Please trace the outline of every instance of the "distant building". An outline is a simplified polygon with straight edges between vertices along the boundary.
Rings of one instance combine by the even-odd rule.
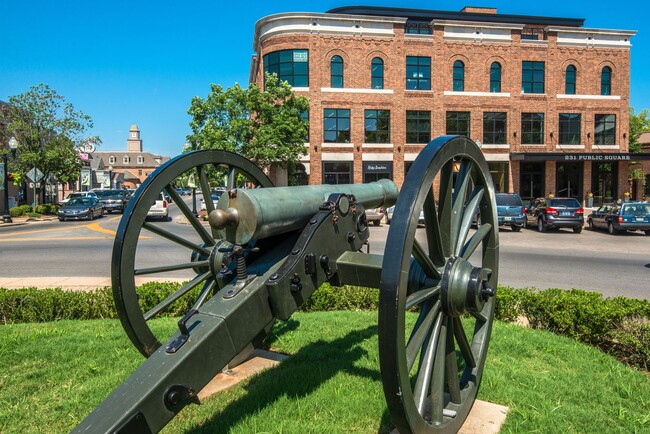
[[[90,175],[90,186],[82,185],[83,190],[95,188],[110,188],[111,184],[115,188],[136,188],[156,169],[171,158],[143,151],[143,142],[141,138],[139,128],[135,124],[130,127],[126,145],[126,152],[114,151],[91,152],[88,156]],[[112,176],[112,181],[109,181],[109,176]]]

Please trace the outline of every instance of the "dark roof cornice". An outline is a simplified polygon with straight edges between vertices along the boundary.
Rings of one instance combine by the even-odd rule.
[[[345,6],[329,10],[327,13],[338,14],[395,17],[405,17],[410,20],[420,21],[449,20],[525,24],[548,25],[574,27],[582,27],[584,24],[584,18],[563,18],[520,15],[460,12],[434,10],[399,8],[382,7],[374,6]]]

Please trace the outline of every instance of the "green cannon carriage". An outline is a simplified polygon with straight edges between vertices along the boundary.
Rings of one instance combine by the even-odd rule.
[[[390,417],[400,433],[456,432],[462,426],[475,400],[485,363],[493,318],[498,270],[498,235],[494,189],[488,168],[479,147],[465,137],[444,136],[431,141],[416,158],[399,193],[390,179],[367,184],[274,187],[262,170],[236,154],[217,150],[191,152],[172,159],[147,178],[126,207],[115,238],[112,261],[112,282],[115,302],[126,334],[147,360],[79,425],[74,432],[138,433],[159,431],[186,405],[198,402],[197,394],[222,368],[233,364],[260,345],[276,320],[286,320],[324,283],[378,288],[379,292],[378,332],[381,377]],[[183,269],[189,276],[187,283],[149,311],[142,311],[136,287],[137,276],[159,276]],[[203,193],[209,192],[214,176],[224,176],[228,187],[215,206],[210,199],[205,202],[208,225],[203,224],[173,188],[175,182],[195,173]],[[396,204],[383,255],[362,252],[370,234],[364,210]],[[169,194],[188,224],[186,233],[179,234],[147,220],[147,212],[162,190]],[[178,321],[178,331],[170,336],[157,336],[148,323],[178,300],[189,298],[193,307]],[[179,256],[159,260],[166,265],[143,267],[139,247],[156,237],[166,240],[179,249]],[[405,320],[408,310],[418,313],[415,325],[408,328]],[[472,231],[472,219],[479,212],[483,225]],[[243,178],[259,188],[236,188]],[[469,330],[460,319],[466,316],[474,325]]]

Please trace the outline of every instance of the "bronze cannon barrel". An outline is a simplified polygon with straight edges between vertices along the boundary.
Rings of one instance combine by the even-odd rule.
[[[390,180],[383,179],[376,182],[364,184],[351,184],[281,187],[261,189],[237,189],[222,195],[215,210],[210,213],[209,218],[210,225],[216,229],[225,230],[225,237],[228,241],[239,244],[303,228],[314,215],[316,210],[325,203],[331,194],[340,193],[354,196],[357,203],[362,204],[364,208],[388,207],[394,205],[398,194],[397,186]]]

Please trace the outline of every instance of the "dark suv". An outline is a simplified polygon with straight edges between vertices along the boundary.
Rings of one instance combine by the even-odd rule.
[[[112,211],[116,211],[122,213],[129,199],[125,197],[125,190],[114,190],[106,189],[104,190],[93,190],[99,200],[103,204],[104,209],[107,213],[111,213]]]
[[[536,225],[539,232],[545,232],[550,228],[572,228],[575,233],[582,232],[584,221],[584,210],[579,202],[573,198],[550,198],[544,197],[535,199],[527,208],[526,213],[526,224],[531,226]]]

